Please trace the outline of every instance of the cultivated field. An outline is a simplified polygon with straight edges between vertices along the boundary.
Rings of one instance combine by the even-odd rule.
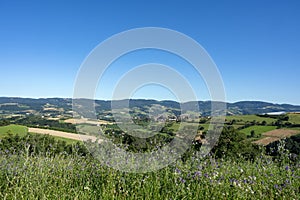
[[[265,133],[263,133],[264,138],[261,139],[254,142],[254,143],[262,145],[267,145],[275,141],[277,141],[284,138],[299,134],[299,131],[295,130],[283,129],[277,129],[275,130],[269,131]]]
[[[83,118],[84,119],[78,119],[70,118],[72,119],[68,119],[64,121],[65,123],[80,124],[85,124],[98,125],[105,124],[103,125],[109,124],[113,124],[112,122],[104,121],[106,120],[101,120],[95,121]]]
[[[274,137],[265,137],[261,139],[254,142],[253,143],[266,146],[267,145],[273,142],[280,140],[280,138]]]
[[[299,133],[300,132],[296,130],[282,129],[278,129],[270,131],[269,131],[263,134],[263,136],[275,137],[282,138],[290,137],[291,136]]]
[[[86,141],[90,140],[94,142],[97,138],[94,136],[85,135],[79,134],[70,133],[59,131],[51,130],[47,129],[35,128],[28,128],[28,132],[36,133],[41,134],[46,134],[54,136],[66,138],[74,140],[82,141]]]

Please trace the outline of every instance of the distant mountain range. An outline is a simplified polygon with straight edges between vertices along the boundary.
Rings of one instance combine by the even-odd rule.
[[[29,110],[31,111],[40,112],[46,109],[44,107],[50,107],[63,109],[65,111],[72,111],[72,98],[42,98],[38,99],[28,98],[6,97],[0,97],[0,114],[11,113],[16,113],[25,112]],[[234,103],[226,103],[227,107],[227,115],[259,114],[273,112],[278,112],[282,111],[287,112],[300,112],[300,106],[296,105],[284,104],[277,104],[265,102],[257,101],[242,101]],[[135,108],[142,111],[148,108],[153,105],[158,105],[162,106],[175,114],[179,114],[180,110],[180,103],[173,101],[168,100],[164,101],[151,100],[139,99],[130,99],[129,102],[130,108]],[[190,102],[183,103],[185,107],[193,106],[198,104],[200,111],[202,115],[210,115],[211,101],[196,101]],[[109,112],[111,109],[111,101],[105,100],[95,100],[96,110],[98,113],[105,112]],[[113,103],[122,105],[125,100],[120,100]]]

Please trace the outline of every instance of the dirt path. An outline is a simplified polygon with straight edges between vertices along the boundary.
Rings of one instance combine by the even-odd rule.
[[[46,134],[50,135],[55,136],[66,138],[81,141],[85,141],[90,140],[94,142],[95,140],[96,142],[96,138],[97,137],[93,136],[78,134],[70,133],[66,132],[53,130],[37,128],[28,128],[28,132],[36,133],[41,134]],[[103,141],[101,140],[97,141],[99,142]]]

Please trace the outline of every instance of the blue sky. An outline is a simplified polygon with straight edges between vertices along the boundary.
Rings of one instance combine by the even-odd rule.
[[[232,102],[243,100],[259,100],[280,103],[290,103],[300,105],[300,95],[299,91],[300,81],[300,0],[253,0],[237,1],[227,0],[219,1],[215,0],[195,1],[104,1],[29,1],[0,0],[0,55],[1,79],[0,96],[43,97],[72,97],[75,79],[81,64],[90,51],[96,47],[102,41],[115,34],[132,28],[149,27],[162,27],[172,29],[183,33],[191,37],[201,44],[208,52],[218,67],[223,79],[226,91],[227,101]],[[198,100],[206,100],[210,99],[203,82],[196,77],[187,64],[170,55],[155,51],[143,51],[121,59],[105,74],[97,92],[97,98],[104,99],[109,99],[113,83],[129,68],[147,62],[160,62],[172,65],[189,79],[197,92]],[[148,86],[136,92],[135,97],[165,99],[174,98],[170,92],[156,86]],[[119,66],[128,66],[121,70]]]

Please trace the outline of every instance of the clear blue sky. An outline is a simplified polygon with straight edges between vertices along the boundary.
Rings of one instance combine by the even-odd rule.
[[[0,64],[1,68],[0,89],[0,96],[43,97],[72,97],[74,84],[77,73],[82,62],[92,49],[101,42],[114,34],[133,28],[144,27],[163,27],[179,31],[193,38],[205,48],[217,65],[224,81],[228,101],[233,102],[243,100],[259,100],[280,103],[300,104],[300,11],[300,1],[296,0],[235,0],[176,1],[172,0],[130,1],[69,1],[65,0],[29,1],[0,0]],[[139,53],[120,60],[120,65],[132,66],[148,61],[164,62],[173,56],[153,51]],[[166,99],[172,97],[160,89],[157,93],[152,86],[137,91],[136,97]],[[103,77],[104,85],[108,86],[111,80],[117,80],[124,70],[118,70],[118,65]],[[185,67],[183,72],[192,83],[197,78]],[[99,92],[98,98],[108,99],[110,90],[106,87],[106,91]],[[206,100],[210,98],[206,93],[200,91],[198,95],[199,100]],[[175,59],[168,64],[183,64]]]

